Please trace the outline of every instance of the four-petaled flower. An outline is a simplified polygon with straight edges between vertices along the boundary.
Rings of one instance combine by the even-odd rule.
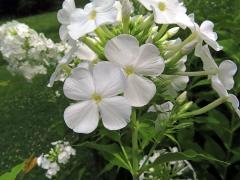
[[[152,99],[156,92],[156,87],[154,83],[150,80],[143,76],[159,76],[163,71],[165,66],[163,58],[160,55],[158,48],[152,44],[145,44],[139,47],[139,42],[135,37],[128,35],[121,35],[116,37],[109,41],[105,47],[105,55],[109,61],[110,61],[121,67],[123,72],[125,76],[124,81],[125,79],[125,84],[124,95],[132,106],[136,107],[140,107],[146,105]]]
[[[101,116],[104,127],[110,130],[118,130],[125,127],[130,120],[131,111],[131,107],[123,96],[117,96],[123,92],[122,72],[118,67],[109,62],[101,62],[96,64],[92,71],[82,68],[78,68],[74,69],[71,76],[67,78],[64,84],[64,92],[67,97],[73,100],[79,101],[79,102],[70,106],[65,110],[64,114],[64,118],[66,123],[68,127],[79,133],[90,133],[96,129],[99,122],[99,119]]]

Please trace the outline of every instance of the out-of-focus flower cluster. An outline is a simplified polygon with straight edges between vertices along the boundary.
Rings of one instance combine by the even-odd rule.
[[[57,175],[58,171],[60,171],[60,165],[63,165],[67,163],[71,157],[76,155],[76,150],[70,146],[69,142],[63,141],[52,142],[53,147],[48,154],[43,154],[39,157],[37,158],[37,162],[38,166],[46,170],[47,170],[46,175],[47,178],[51,179],[52,177]]]
[[[192,172],[192,178],[187,178],[187,180],[195,180],[197,179],[196,174],[192,166],[189,161],[184,160],[180,160],[178,161],[171,161],[167,163],[163,163],[163,164],[160,163],[155,166],[155,168],[151,167],[148,171],[146,171],[140,175],[139,180],[146,180],[144,179],[152,180],[156,180],[160,177],[164,177],[164,173],[165,175],[169,175],[168,179],[177,179],[181,180],[185,179],[186,180],[186,176],[185,175],[190,172],[191,174]],[[140,167],[142,167],[144,163],[146,165],[153,164],[159,157],[168,153],[175,153],[179,152],[177,147],[172,147],[174,148],[169,148],[169,150],[164,149],[160,150],[155,150],[151,156],[148,158],[146,155],[140,162]]]
[[[14,74],[19,73],[23,75],[26,79],[31,80],[35,75],[40,74],[46,74],[48,66],[56,64],[56,60],[60,58],[61,54],[64,54],[65,50],[67,50],[67,45],[63,43],[59,43],[55,44],[52,40],[45,37],[42,33],[38,33],[34,30],[28,27],[26,24],[20,23],[16,21],[12,21],[7,23],[0,26],[0,51],[4,59],[8,64],[8,70]]]

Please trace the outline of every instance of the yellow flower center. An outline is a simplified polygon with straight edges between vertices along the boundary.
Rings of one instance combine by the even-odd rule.
[[[161,2],[159,4],[159,10],[161,11],[165,11],[166,7],[165,3]]]
[[[97,13],[94,9],[89,15],[89,19],[91,20],[95,20],[96,18]]]
[[[102,100],[102,98],[99,94],[95,93],[92,95],[92,100],[96,102],[97,104],[101,102]]]
[[[126,66],[128,67],[125,67],[124,72],[125,70],[126,75],[129,76],[133,74],[134,74],[134,68],[130,66]]]

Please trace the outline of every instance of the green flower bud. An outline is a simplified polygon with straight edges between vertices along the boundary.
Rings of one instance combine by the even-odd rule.
[[[187,97],[187,93],[185,90],[181,95],[180,93],[180,97],[179,95],[176,100],[177,104],[182,105],[185,101],[186,103]]]

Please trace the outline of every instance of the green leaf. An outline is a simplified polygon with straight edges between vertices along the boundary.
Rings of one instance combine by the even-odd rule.
[[[24,163],[20,163],[22,164],[19,164],[12,168],[11,171],[6,173],[1,176],[0,175],[0,180],[15,180],[18,174],[22,171],[24,167]]]
[[[112,164],[116,166],[124,168],[128,170],[132,170],[131,169],[128,164],[128,163],[124,157],[124,156],[122,152],[120,147],[116,144],[112,144],[108,145],[98,144],[91,142],[87,142],[83,144],[83,146],[97,150],[102,154],[104,158]]]

